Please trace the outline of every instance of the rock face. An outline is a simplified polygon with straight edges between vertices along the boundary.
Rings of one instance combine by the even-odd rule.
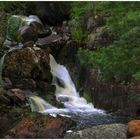
[[[25,118],[20,122],[19,123],[16,127],[9,131],[5,136],[5,138],[62,138],[65,132],[70,128],[75,125],[74,121],[73,121],[69,118],[64,117],[60,116],[54,117],[47,115],[48,116],[43,116],[40,114],[38,114],[31,118]]]
[[[139,98],[137,98],[139,94],[138,86],[138,82],[137,85],[137,86],[131,87],[126,85],[122,85],[117,83],[111,83],[111,84],[106,81],[101,80],[97,71],[93,69],[88,68],[84,66],[81,66],[80,70],[79,68],[79,83],[80,87],[83,87],[83,92],[89,93],[90,96],[95,107],[98,108],[104,109],[109,111],[112,112],[112,111],[117,113],[121,115],[125,115],[132,116],[132,117],[139,116],[140,112],[139,106],[140,106]]]
[[[43,22],[44,23],[46,23],[52,25],[56,25],[61,23],[65,20],[69,19],[70,10],[71,6],[71,2],[38,2],[36,3],[37,9],[36,8],[37,13],[36,11],[37,14]]]
[[[88,37],[88,41],[87,46],[88,49],[93,50],[99,48],[104,47],[111,43],[113,40],[113,33],[111,28],[104,26],[103,27],[97,28],[95,33],[91,33]]]
[[[66,134],[64,138],[67,139],[126,139],[127,137],[127,126],[123,124],[113,124],[109,125],[101,125],[90,128],[75,132],[69,133]]]

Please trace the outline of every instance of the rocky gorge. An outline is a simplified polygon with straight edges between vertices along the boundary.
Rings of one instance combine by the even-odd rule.
[[[140,111],[140,106],[138,98],[140,87],[139,82],[135,81],[129,85],[123,85],[117,81],[109,82],[101,79],[98,71],[80,63],[80,59],[78,53],[78,49],[86,46],[86,47],[91,50],[105,46],[114,40],[111,35],[112,30],[105,27],[104,19],[111,15],[107,13],[97,17],[95,21],[88,23],[88,29],[92,30],[89,35],[89,41],[86,45],[82,42],[71,37],[72,27],[71,21],[68,17],[69,13],[65,11],[64,5],[60,2],[57,10],[55,7],[55,3],[46,4],[48,7],[48,12],[53,14],[44,15],[42,10],[38,15],[39,19],[33,18],[31,24],[26,24],[26,19],[31,16],[24,17],[20,16],[12,16],[8,19],[8,23],[7,25],[9,33],[8,38],[5,34],[1,47],[1,57],[6,53],[3,63],[1,61],[1,70],[0,105],[0,123],[2,127],[0,129],[0,137],[3,138],[79,138],[91,138],[95,139],[106,138],[106,139],[113,138],[122,138],[139,137],[140,135],[139,121]],[[93,103],[95,108],[103,109],[110,115],[109,119],[102,115],[93,116],[89,114],[89,118],[86,118],[86,116],[77,114],[71,117],[64,116],[60,114],[55,117],[51,116],[51,114],[45,115],[38,113],[32,113],[28,101],[28,96],[33,95],[38,95],[54,106],[58,107],[63,107],[63,104],[56,101],[55,93],[55,88],[52,84],[53,77],[50,71],[50,61],[49,54],[53,55],[57,62],[65,66],[68,70],[79,92],[80,96],[85,98]],[[119,116],[121,119],[116,118],[112,120],[112,116]],[[45,7],[43,3],[38,3],[37,8],[43,5]],[[89,123],[90,117],[95,119]],[[41,19],[48,19],[44,21]],[[57,17],[54,21],[54,17]],[[94,33],[93,29],[96,30]],[[58,15],[63,15],[62,17]]]

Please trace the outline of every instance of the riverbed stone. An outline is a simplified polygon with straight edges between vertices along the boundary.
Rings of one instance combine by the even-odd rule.
[[[67,139],[126,139],[127,137],[127,125],[121,124],[111,124],[107,125],[100,125],[89,128],[75,132],[69,133],[66,134],[64,138]]]
[[[140,136],[140,120],[131,120],[128,124],[128,130],[131,136]]]
[[[32,114],[32,117],[23,118],[20,122],[5,135],[5,138],[9,137],[12,138],[62,138],[65,132],[71,127],[75,125],[74,121],[71,118],[65,117],[58,115],[55,117],[54,117],[50,115],[46,115],[46,116],[36,113],[38,114]]]

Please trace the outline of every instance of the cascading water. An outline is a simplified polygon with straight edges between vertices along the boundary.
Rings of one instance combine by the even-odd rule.
[[[50,55],[50,62],[51,72],[53,76],[53,79],[52,84],[56,86],[56,90],[55,93],[57,101],[58,101],[64,104],[65,108],[60,108],[60,109],[53,106],[48,103],[43,99],[35,95],[29,96],[29,100],[31,107],[32,111],[34,111],[39,112],[43,114],[47,114],[58,115],[56,114],[64,115],[68,115],[74,119],[77,123],[76,129],[82,129],[101,124],[106,124],[120,122],[124,122],[125,120],[125,118],[113,116],[109,114],[106,114],[105,111],[98,109],[94,108],[93,104],[87,102],[84,98],[79,96],[79,94],[76,90],[74,83],[73,83],[69,74],[66,68],[63,66],[57,63],[52,55]]]
[[[76,90],[76,88],[73,82],[72,81],[70,76],[67,70],[63,65],[57,64],[57,63],[52,55],[50,55],[50,62],[51,72],[53,76],[53,79],[52,84],[56,86],[56,90],[55,93],[57,101],[58,101],[64,104],[65,108],[61,109],[59,109],[50,105],[44,100],[42,98],[35,96],[33,97],[32,95],[29,99],[31,104],[35,104],[39,106],[32,105],[32,108],[34,107],[35,108],[31,110],[35,110],[44,113],[63,113],[65,114],[69,112],[93,112],[104,113],[104,111],[99,109],[94,108],[94,107],[92,103],[87,103],[86,99],[83,99],[85,98],[79,96],[79,94]],[[51,106],[51,108],[49,107]]]
[[[94,108],[92,104],[90,103],[89,105],[85,99],[80,97],[78,91],[77,93],[76,88],[73,82],[72,81],[70,76],[66,68],[63,66],[59,64],[57,64],[53,56],[51,54],[50,57],[50,62],[51,72],[53,76],[53,83],[56,87],[55,95],[56,95],[57,100],[61,102],[61,99],[63,103],[64,102],[64,104],[65,107],[68,108],[77,108],[81,109],[85,108],[88,109],[92,109]],[[65,103],[64,101],[66,98],[66,102]]]

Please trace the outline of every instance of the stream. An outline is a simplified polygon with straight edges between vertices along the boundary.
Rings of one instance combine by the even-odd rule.
[[[57,63],[52,55],[50,55],[50,60],[51,72],[53,76],[53,79],[52,84],[56,86],[56,92],[55,90],[56,100],[59,102],[63,103],[65,108],[58,108],[54,106],[53,106],[43,99],[42,98],[35,95],[31,95],[29,98],[29,102],[31,107],[31,110],[34,112],[39,112],[45,115],[46,114],[52,114],[55,118],[57,114],[64,116],[71,117],[77,123],[76,130],[79,130],[97,125],[103,124],[120,123],[127,123],[127,119],[129,119],[125,117],[121,117],[106,113],[106,111],[99,109],[93,107],[95,106],[91,103],[88,103],[85,98],[81,97],[80,96],[78,92],[77,93],[76,88],[71,78],[67,69],[63,65],[57,64]]]

